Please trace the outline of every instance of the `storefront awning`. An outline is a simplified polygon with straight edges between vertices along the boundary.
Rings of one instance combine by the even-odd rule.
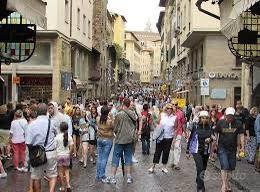
[[[238,0],[234,2],[226,2],[232,4],[232,6],[225,6],[227,5],[225,2],[220,5],[220,12],[227,12],[228,14],[228,18],[223,19],[222,17],[221,20],[225,20],[225,22],[223,26],[222,24],[221,30],[224,35],[229,39],[235,36],[237,36],[239,31],[243,29],[243,25],[242,14],[243,12],[248,10],[256,3],[260,1],[260,0]],[[226,15],[225,13],[222,15]]]
[[[47,3],[42,0],[7,0],[7,4],[6,9],[9,11],[18,12],[23,16],[29,20],[33,23],[40,27],[44,29],[47,29],[47,19],[45,16],[46,9],[46,5]]]

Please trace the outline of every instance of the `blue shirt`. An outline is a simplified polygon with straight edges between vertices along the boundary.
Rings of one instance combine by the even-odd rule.
[[[44,143],[47,135],[48,125],[48,116],[42,115],[44,116],[38,116],[36,120],[35,120],[30,124],[28,126],[26,134],[26,144],[33,145],[33,146],[37,145],[41,145],[44,146]],[[56,129],[51,120],[50,130],[48,139],[46,147],[45,146],[46,151],[50,151],[55,149],[56,148],[55,144],[55,140],[54,140],[57,133],[57,129]]]
[[[258,114],[256,119],[255,122],[255,127],[254,125],[255,129],[256,136],[257,140],[257,143],[260,144],[260,114]]]

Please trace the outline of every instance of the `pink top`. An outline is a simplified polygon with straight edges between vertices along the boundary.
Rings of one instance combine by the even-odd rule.
[[[175,115],[177,116],[177,135],[182,135],[183,131],[183,127],[186,123],[186,118],[185,120],[184,113],[180,110],[178,108]]]

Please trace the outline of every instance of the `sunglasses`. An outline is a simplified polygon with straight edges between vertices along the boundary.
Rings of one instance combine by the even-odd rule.
[[[209,117],[201,117],[201,119],[209,119]]]
[[[178,106],[178,104],[173,104],[174,106]]]

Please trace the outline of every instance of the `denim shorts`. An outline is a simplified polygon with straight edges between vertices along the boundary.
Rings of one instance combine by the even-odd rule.
[[[222,148],[219,148],[218,151],[218,157],[220,162],[221,168],[221,170],[226,170],[231,171],[235,170],[236,164],[236,150],[230,151],[226,149]]]
[[[131,166],[133,164],[132,161],[133,149],[133,145],[132,143],[130,144],[116,144],[114,145],[114,149],[112,161],[112,166],[115,167],[119,167],[119,163],[122,156],[124,155],[124,162],[126,166]]]

